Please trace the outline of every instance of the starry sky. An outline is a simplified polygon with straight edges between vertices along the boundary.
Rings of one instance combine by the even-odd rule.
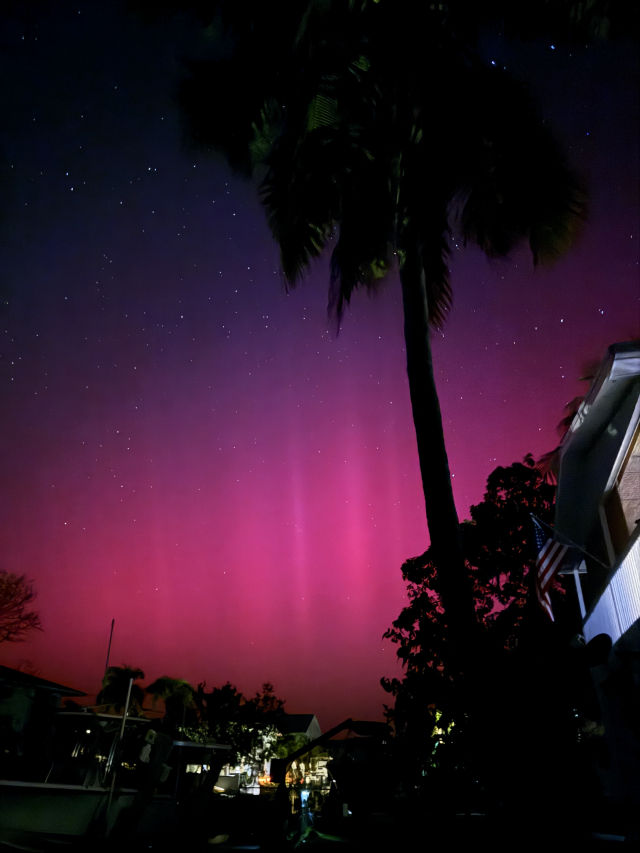
[[[173,96],[181,55],[194,37],[188,21],[147,23],[131,15],[119,4],[62,3],[13,3],[1,20],[0,239],[0,568],[32,578],[44,630],[21,643],[0,647],[0,661],[96,694],[103,674],[111,619],[116,619],[110,663],[140,666],[150,681],[164,674],[217,687],[228,680],[249,695],[270,680],[290,712],[316,712],[324,729],[347,717],[381,719],[385,696],[379,678],[399,674],[394,648],[381,637],[405,602],[400,565],[428,545],[405,371],[400,291],[394,276],[375,297],[356,293],[339,335],[326,315],[328,264],[321,260],[300,287],[287,294],[255,189],[185,142]],[[601,358],[610,343],[638,336],[638,66],[632,46],[621,44],[572,48],[546,43],[516,45],[489,38],[486,56],[532,82],[574,163],[586,175],[592,196],[590,219],[578,248],[551,269],[534,271],[525,250],[497,263],[457,244],[451,260],[455,304],[443,333],[434,336],[434,357],[459,514],[481,499],[490,470],[554,448],[564,404],[585,389],[579,380],[586,362]]]

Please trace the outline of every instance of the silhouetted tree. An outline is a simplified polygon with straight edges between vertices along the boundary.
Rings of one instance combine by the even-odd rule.
[[[562,823],[569,835],[589,826],[587,812],[598,788],[590,758],[580,739],[581,716],[594,702],[584,650],[570,641],[581,627],[574,598],[565,594],[560,580],[555,583],[554,624],[538,604],[534,590],[536,549],[530,514],[551,523],[555,490],[528,455],[522,463],[496,468],[488,478],[484,500],[470,509],[470,520],[460,525],[467,570],[474,589],[478,629],[475,638],[481,667],[475,682],[476,692],[461,697],[451,678],[447,646],[443,639],[443,609],[432,582],[436,571],[428,551],[402,565],[410,601],[385,635],[395,643],[405,671],[402,679],[382,679],[383,686],[395,699],[387,714],[395,727],[404,776],[411,785],[418,785],[432,809],[502,807],[505,818],[535,828],[531,817],[543,811]]]
[[[484,501],[470,508],[471,519],[460,526],[468,576],[474,591],[477,653],[482,665],[476,684],[477,693],[461,702],[451,675],[451,664],[445,637],[445,613],[435,583],[437,569],[430,550],[405,562],[402,569],[410,601],[384,635],[394,642],[405,671],[403,679],[382,679],[383,686],[396,701],[389,713],[401,741],[406,742],[418,773],[455,766],[459,773],[466,766],[470,773],[479,749],[488,735],[481,730],[505,707],[505,691],[514,691],[523,677],[532,677],[531,660],[538,657],[543,643],[553,644],[550,622],[539,606],[533,591],[536,553],[531,514],[547,522],[552,522],[555,488],[544,479],[530,455],[523,462],[495,469],[488,478]],[[491,742],[495,746],[501,738],[493,732]],[[556,584],[557,593],[562,594],[562,585]]]
[[[24,635],[33,630],[42,630],[40,619],[36,611],[30,608],[36,596],[32,583],[23,575],[19,575],[3,570],[0,574],[0,642],[19,642],[24,639]]]
[[[256,715],[272,720],[275,720],[284,713],[284,701],[275,695],[274,690],[274,686],[269,682],[264,682],[260,691],[256,693],[252,699],[248,700],[246,704],[253,709]]]
[[[284,712],[284,701],[275,696],[272,685],[265,682],[261,691],[249,700],[234,686],[228,682],[221,687],[206,692],[204,683],[198,686],[196,701],[200,709],[201,719],[210,738],[217,742],[231,745],[238,760],[245,759],[257,763],[275,754],[275,745],[278,740],[277,722]]]
[[[197,726],[199,721],[198,707],[196,701],[196,690],[185,680],[162,676],[154,681],[145,688],[145,692],[152,696],[154,701],[160,698],[164,701],[165,711],[163,721],[166,727],[173,731],[177,731],[182,728]]]
[[[451,301],[448,258],[453,224],[490,256],[505,256],[522,238],[529,243],[535,263],[553,259],[572,244],[584,211],[582,190],[527,91],[504,71],[484,65],[477,47],[477,21],[469,4],[430,4],[404,0],[286,3],[277,17],[270,6],[249,1],[217,5],[227,40],[213,61],[194,63],[181,95],[194,138],[221,151],[233,167],[260,177],[260,194],[273,235],[279,244],[285,280],[293,286],[328,245],[332,247],[329,303],[339,318],[357,286],[373,288],[394,268],[398,270],[403,297],[407,369],[429,533],[448,641],[455,644],[458,665],[473,646],[466,641],[474,625],[472,589],[465,568],[431,357],[430,326],[441,326]]]
[[[529,588],[536,557],[531,514],[547,522],[552,522],[555,488],[544,479],[530,455],[523,462],[496,468],[488,477],[484,498],[481,503],[470,507],[470,520],[462,523],[460,529],[469,581],[474,591],[474,607],[475,617],[484,637],[489,638],[495,647],[508,649],[516,646],[530,597]],[[449,673],[444,632],[445,613],[436,583],[437,568],[431,547],[423,554],[407,560],[402,567],[403,578],[407,585],[409,603],[384,635],[398,645],[398,655],[409,670],[423,671],[426,667]]]
[[[108,667],[103,678],[101,691],[97,695],[96,702],[98,706],[106,706],[105,710],[109,713],[120,714],[124,713],[130,679],[136,681],[145,677],[142,669],[124,666],[112,666]],[[134,683],[131,689],[130,702],[128,713],[134,716],[141,716],[144,693],[143,688]]]

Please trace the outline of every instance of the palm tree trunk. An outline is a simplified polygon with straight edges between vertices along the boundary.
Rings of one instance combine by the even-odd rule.
[[[461,540],[444,437],[441,411],[434,378],[430,340],[429,317],[425,272],[420,250],[415,243],[406,250],[400,273],[403,298],[405,340],[408,378],[428,527],[432,551],[438,568],[439,589],[449,628],[449,641],[452,652],[457,648],[456,658],[465,657],[465,646],[475,623],[472,589],[465,566]]]

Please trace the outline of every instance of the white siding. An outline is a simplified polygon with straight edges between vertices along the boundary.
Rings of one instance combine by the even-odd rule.
[[[586,643],[599,633],[607,633],[611,638],[613,643],[640,618],[640,538],[636,537],[635,541],[621,563],[604,592],[584,624],[584,636]]]

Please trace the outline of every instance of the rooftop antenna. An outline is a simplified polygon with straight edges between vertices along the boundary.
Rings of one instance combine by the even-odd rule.
[[[106,658],[105,669],[105,675],[109,667],[110,654],[113,634],[114,628],[115,618],[112,618],[111,623],[109,639]]]

